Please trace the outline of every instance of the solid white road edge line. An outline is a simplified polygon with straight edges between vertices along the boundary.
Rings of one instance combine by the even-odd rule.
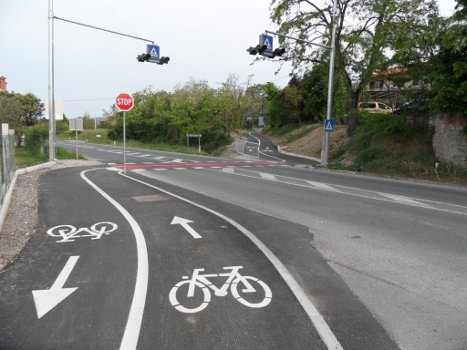
[[[236,228],[252,241],[263,253],[268,259],[279,273],[291,290],[308,316],[323,341],[329,350],[343,350],[341,345],[333,333],[324,319],[307,296],[305,292],[293,277],[288,270],[271,250],[258,239],[254,234],[232,219],[214,210],[163,189],[134,178],[124,174],[120,171],[120,175],[178,199],[195,206],[212,214],[220,218],[229,223]]]
[[[266,154],[263,151],[262,153],[260,148],[261,146],[261,140],[250,132],[249,131],[249,135],[257,140],[258,140],[258,152],[264,156],[278,160],[283,163],[287,162],[283,159]]]
[[[135,287],[133,297],[127,322],[122,340],[120,346],[120,350],[129,350],[136,349],[140,332],[144,310],[146,299],[148,284],[148,255],[146,243],[142,230],[136,221],[127,210],[96,185],[85,176],[86,172],[98,170],[102,170],[102,168],[81,171],[81,177],[93,188],[113,205],[124,217],[129,223],[133,231],[136,240],[137,254],[137,271]]]

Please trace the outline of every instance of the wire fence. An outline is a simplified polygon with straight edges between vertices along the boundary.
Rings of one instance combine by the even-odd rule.
[[[9,190],[12,182],[14,178],[16,170],[15,147],[15,135],[13,130],[8,130],[8,124],[2,124],[2,129],[0,147],[1,147],[0,152],[0,164],[1,168],[0,175],[1,188],[0,193],[0,210],[3,206],[5,197]]]
[[[239,154],[254,158],[259,159],[260,154],[259,153],[259,144],[257,143],[250,142],[236,138],[236,144],[235,142],[236,148],[236,152]]]

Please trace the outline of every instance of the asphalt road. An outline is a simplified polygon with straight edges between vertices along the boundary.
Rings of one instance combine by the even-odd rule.
[[[286,162],[244,161],[129,149],[127,177],[120,175],[122,156],[119,147],[83,145],[82,152],[86,157],[106,162],[109,170],[98,170],[87,173],[88,178],[130,213],[141,229],[148,251],[148,285],[137,348],[234,348],[333,348],[335,339],[343,349],[465,349],[467,344],[467,192],[464,188],[401,181],[290,166]],[[18,261],[0,275],[0,348],[78,348],[81,343],[87,348],[115,348],[121,346],[128,326],[129,312],[139,268],[138,240],[131,222],[84,180],[76,169],[58,171],[44,177],[41,184],[41,227]],[[226,273],[226,266],[244,266],[239,271],[264,282],[251,279],[262,291],[254,302],[264,302],[270,294],[270,303],[258,308],[246,306],[231,288],[227,296],[216,296],[210,288],[196,284],[202,298],[196,302],[207,306],[197,313],[184,313],[177,309],[189,301],[170,296],[174,287],[178,292],[189,285],[181,276],[192,277],[195,269],[204,268],[207,274]],[[99,222],[113,222],[119,228],[95,241],[87,237],[59,243],[46,232],[55,225],[65,224],[88,228]],[[64,288],[78,288],[39,319],[32,291],[49,289],[74,260],[74,265]],[[170,225],[175,216],[193,221]],[[194,238],[192,230],[203,238]]]
[[[260,133],[251,131],[253,132],[245,133],[243,134],[247,139],[250,143],[246,150],[246,154],[251,154],[249,155],[256,156],[262,160],[266,160],[284,162],[290,165],[308,165],[315,166],[319,164],[318,160],[309,159],[301,157],[285,154],[278,151],[278,147],[271,140],[264,136]]]
[[[308,242],[311,236],[306,228],[259,214],[207,197],[133,174],[126,176],[103,168],[95,169],[68,169],[51,172],[41,178],[39,204],[40,220],[38,230],[18,259],[0,275],[0,349],[155,349],[320,349],[344,347],[350,349],[372,348],[391,349],[398,348],[365,308]],[[194,277],[196,273],[206,278],[193,279],[194,295],[189,294],[189,281],[182,276]],[[310,302],[311,296],[328,321],[323,319]],[[303,279],[300,287],[295,277]]]

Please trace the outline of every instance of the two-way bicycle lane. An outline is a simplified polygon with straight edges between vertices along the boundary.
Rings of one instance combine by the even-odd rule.
[[[52,172],[41,178],[39,208],[39,228],[17,260],[0,275],[0,348],[10,349],[117,349],[278,349],[305,348],[322,349],[326,346],[296,296],[271,261],[234,222],[164,192],[103,169],[80,172],[74,168]]]

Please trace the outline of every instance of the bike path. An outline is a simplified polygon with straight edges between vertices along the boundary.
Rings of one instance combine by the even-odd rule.
[[[77,169],[67,169],[45,173],[40,179],[38,206],[39,217],[37,230],[14,262],[4,270],[0,276],[0,349],[118,349],[128,314],[128,307],[132,297],[135,277],[136,259],[133,254],[128,254],[129,247],[135,245],[129,224],[106,200],[81,180]],[[71,257],[78,257],[62,288],[78,288],[39,319],[32,291],[50,289]],[[73,241],[57,242],[62,238],[49,236],[46,231],[58,225],[72,225],[77,228],[88,228],[99,222],[111,222],[119,226],[115,231],[93,240],[89,237],[77,238]]]
[[[138,349],[322,349],[326,348],[301,306],[277,272],[259,250],[232,225],[193,206],[122,177],[116,173],[105,170],[87,172],[88,178],[113,198],[132,215],[141,228],[147,245],[149,275],[143,317],[140,332],[136,336]],[[115,207],[80,178],[80,172],[77,168],[52,171],[41,177],[39,192],[39,223],[37,231],[16,261],[6,268],[0,276],[0,349],[118,349],[128,326],[129,312],[132,306],[137,271],[140,265],[133,228]],[[212,292],[206,309],[191,313],[180,312],[170,300],[170,293],[184,275],[191,276],[195,268],[204,268],[206,273],[223,273],[228,266],[242,266],[241,274],[259,279],[267,286],[266,290],[256,279],[249,279],[256,289],[256,293],[245,294],[240,282],[235,290],[241,295],[233,298],[231,288],[226,296],[217,296]],[[88,228],[101,221],[118,225],[116,230],[97,239],[93,237],[52,237],[46,232],[59,225],[71,225],[77,228]],[[48,311],[39,316],[32,291],[52,289],[77,288]],[[183,298],[183,293],[177,292],[177,301],[189,309],[206,302],[205,293],[199,284],[193,298]],[[194,239],[181,225],[170,225],[175,215],[193,220],[192,226],[202,238]],[[269,296],[271,301],[262,307],[249,307],[236,299],[246,300],[253,305],[263,302]],[[224,282],[221,277],[211,279],[219,288]],[[71,258],[76,262],[63,277]],[[184,284],[178,290],[187,292]]]
[[[149,285],[143,322],[138,344],[139,348],[186,349],[326,349],[322,340],[293,294],[266,257],[245,236],[229,223],[203,210],[171,196],[125,178],[115,173],[104,176],[97,172],[89,175],[90,179],[126,208],[141,226],[145,236],[149,254]],[[206,274],[226,273],[225,267],[242,266],[239,272],[244,276],[251,276],[262,281],[271,292],[270,302],[263,307],[250,307],[241,303],[233,296],[231,287],[227,296],[216,296],[213,290],[207,289],[211,300],[207,303],[200,284],[195,289],[195,298],[187,298],[188,284],[184,284],[176,290],[177,303],[173,304],[170,299],[174,287],[182,280],[182,276],[192,276],[194,269],[204,269]],[[254,305],[263,303],[268,296],[266,291],[254,279],[249,279],[257,293],[242,293],[242,283],[238,283],[237,290],[241,298]],[[202,238],[195,238],[179,225],[171,224],[175,216],[191,220],[190,226]],[[208,280],[220,288],[227,277],[213,277]],[[196,312],[182,312],[176,307],[182,305],[185,309],[194,310],[204,303],[208,304],[204,309]]]

